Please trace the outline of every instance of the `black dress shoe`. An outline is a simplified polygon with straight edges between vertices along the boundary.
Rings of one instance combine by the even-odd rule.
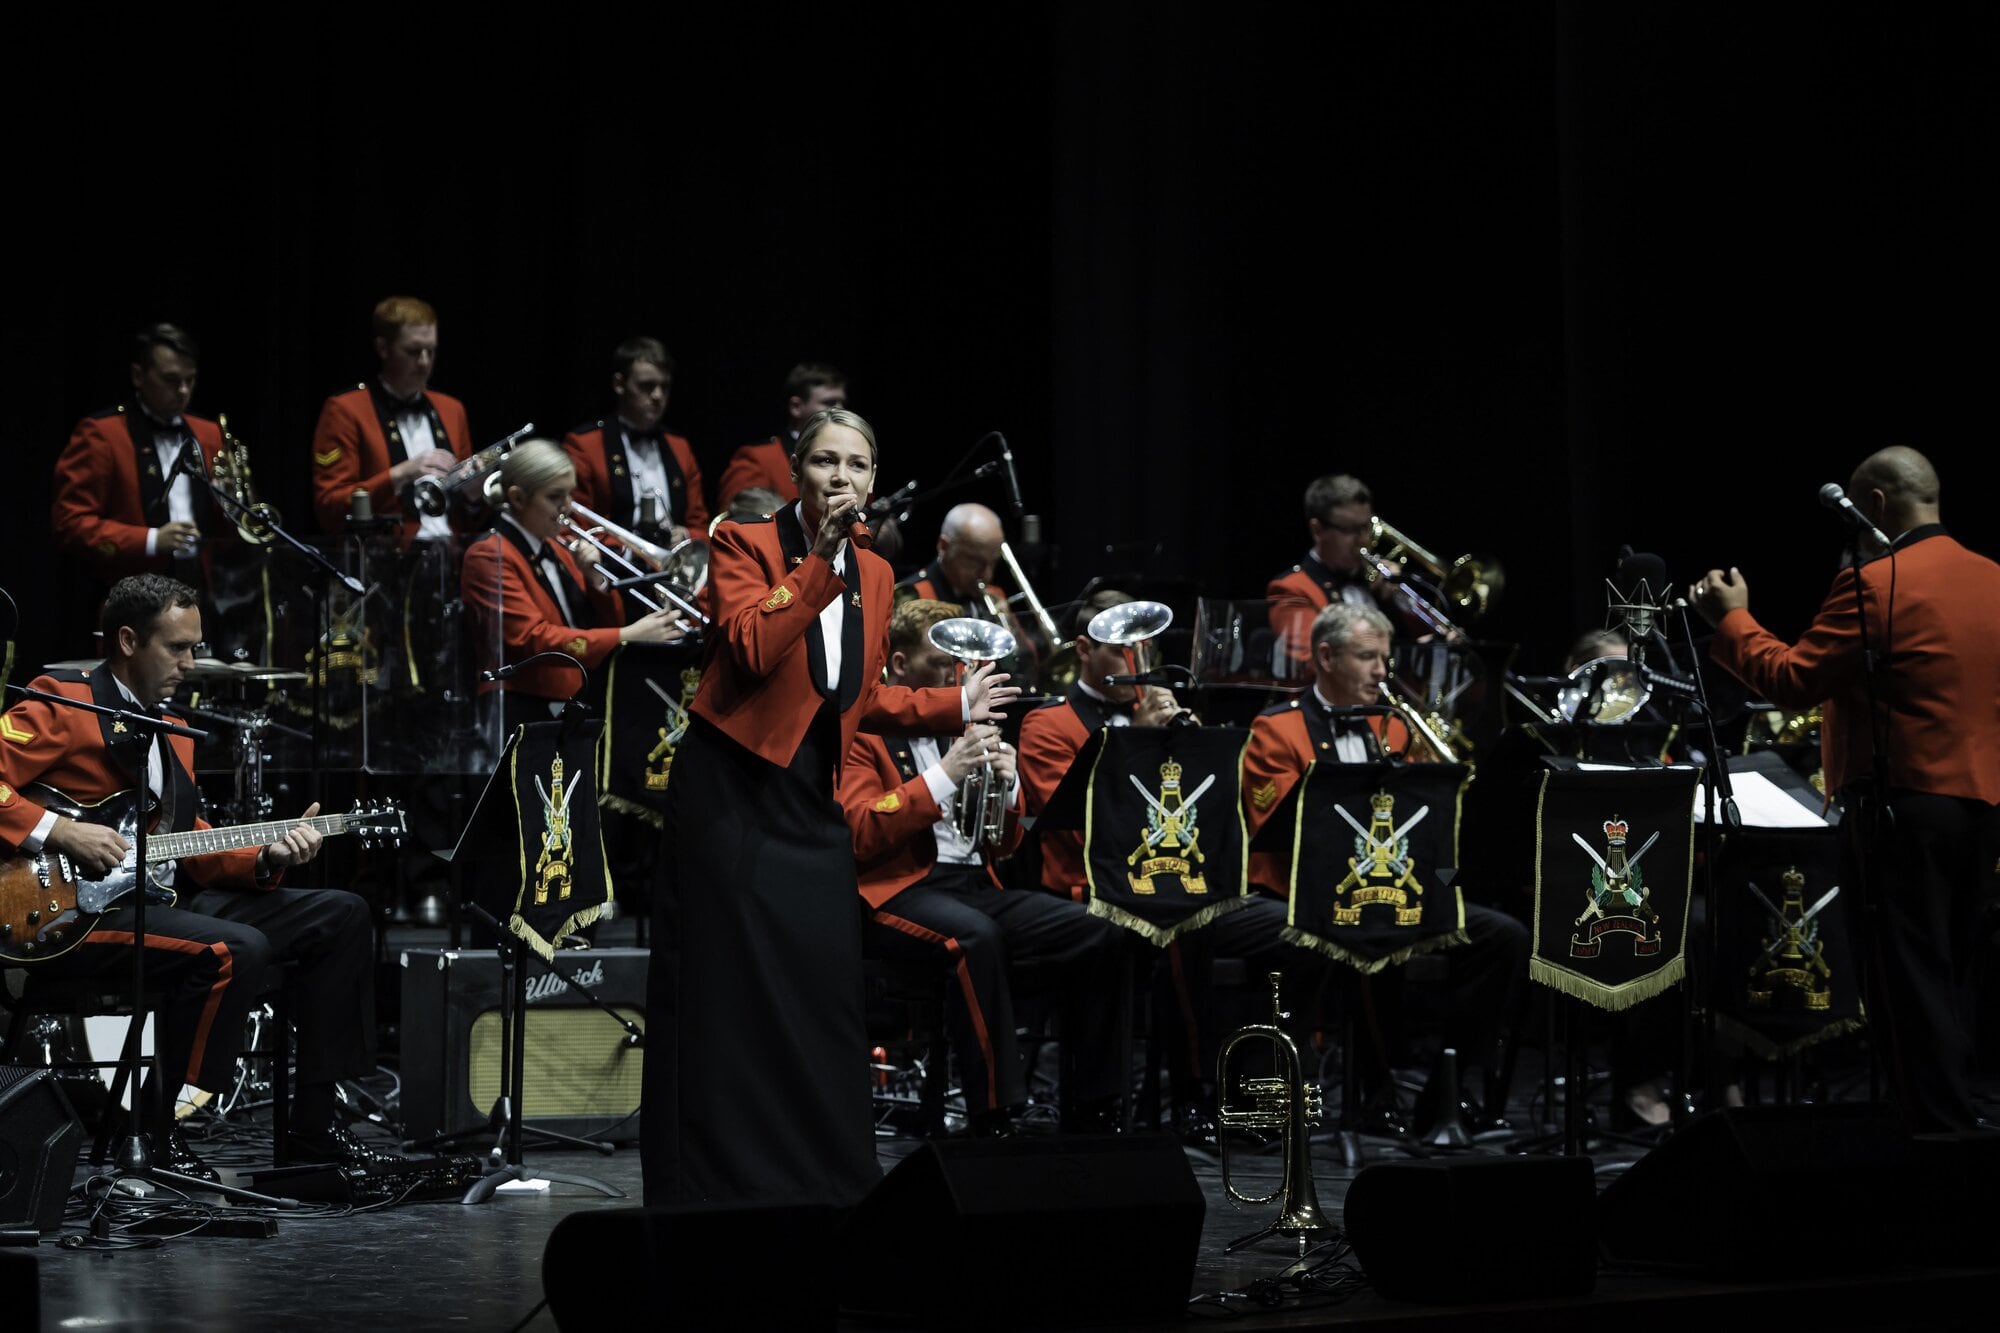
[[[167,1134],[165,1151],[154,1163],[161,1169],[219,1185],[221,1181],[218,1172],[204,1161],[186,1141],[179,1128],[175,1127]]]
[[[291,1130],[286,1135],[287,1160],[294,1164],[323,1164],[366,1167],[404,1160],[399,1154],[370,1147],[339,1124],[331,1124],[312,1130]]]

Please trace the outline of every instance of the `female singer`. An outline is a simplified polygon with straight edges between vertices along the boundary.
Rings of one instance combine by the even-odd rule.
[[[538,439],[521,442],[509,453],[500,468],[506,506],[492,530],[468,546],[461,569],[462,598],[473,617],[477,645],[475,656],[485,670],[519,663],[537,652],[562,652],[594,671],[621,641],[674,642],[687,630],[671,607],[626,625],[620,594],[588,574],[600,557],[586,542],[574,554],[564,546],[562,525],[577,478],[570,457],[553,442]],[[502,691],[500,718],[504,735],[522,722],[545,721],[583,685],[576,669],[557,657],[525,667],[507,681],[481,681],[480,694]]]
[[[877,474],[874,432],[858,414],[830,408],[805,422],[791,456],[800,500],[765,519],[721,522],[711,537],[710,590],[715,602],[706,665],[669,787],[655,905],[642,1132],[647,1203],[855,1203],[879,1177],[867,1080],[861,964],[863,918],[848,827],[835,797],[837,769],[858,728],[958,734],[968,721],[992,721],[1020,692],[986,667],[967,675],[962,688],[917,690],[881,684],[895,580],[885,561],[851,539]]]

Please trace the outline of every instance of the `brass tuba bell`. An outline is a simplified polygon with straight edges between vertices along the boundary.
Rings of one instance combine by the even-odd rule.
[[[1217,1120],[1222,1179],[1229,1198],[1247,1204],[1279,1203],[1279,1217],[1264,1229],[1226,1245],[1226,1254],[1271,1234],[1297,1237],[1301,1257],[1305,1254],[1308,1236],[1336,1231],[1319,1206],[1312,1173],[1308,1130],[1321,1118],[1321,1096],[1317,1084],[1306,1081],[1298,1048],[1281,1024],[1288,1016],[1280,998],[1281,973],[1269,972],[1273,1011],[1271,1023],[1245,1025],[1230,1036],[1219,1052],[1216,1079],[1219,1101]],[[1280,1133],[1283,1137],[1283,1167],[1278,1190],[1262,1197],[1242,1194],[1233,1185],[1226,1134],[1233,1129]],[[1273,1053],[1273,1074],[1235,1078],[1230,1059],[1239,1046],[1251,1041],[1267,1042]],[[1231,1105],[1233,1092],[1247,1099],[1245,1104]]]

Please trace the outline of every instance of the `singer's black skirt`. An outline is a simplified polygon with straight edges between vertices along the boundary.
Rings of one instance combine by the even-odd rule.
[[[675,756],[655,885],[642,1130],[646,1203],[792,1203],[854,1204],[879,1178],[867,1073],[861,956],[862,916],[848,827],[832,790],[839,717],[831,704],[823,708],[789,767],[779,769],[696,717]]]

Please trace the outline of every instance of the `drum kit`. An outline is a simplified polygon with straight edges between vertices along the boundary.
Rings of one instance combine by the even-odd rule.
[[[209,816],[214,823],[233,824],[257,823],[272,818],[273,798],[265,789],[266,748],[272,735],[282,735],[310,743],[310,733],[275,721],[272,716],[285,687],[308,681],[306,672],[245,662],[233,663],[213,658],[197,658],[183,675],[188,700],[171,705],[175,710],[194,720],[229,729],[227,770],[233,778],[232,794]],[[101,659],[75,659],[44,664],[44,670],[94,671],[101,663]]]

